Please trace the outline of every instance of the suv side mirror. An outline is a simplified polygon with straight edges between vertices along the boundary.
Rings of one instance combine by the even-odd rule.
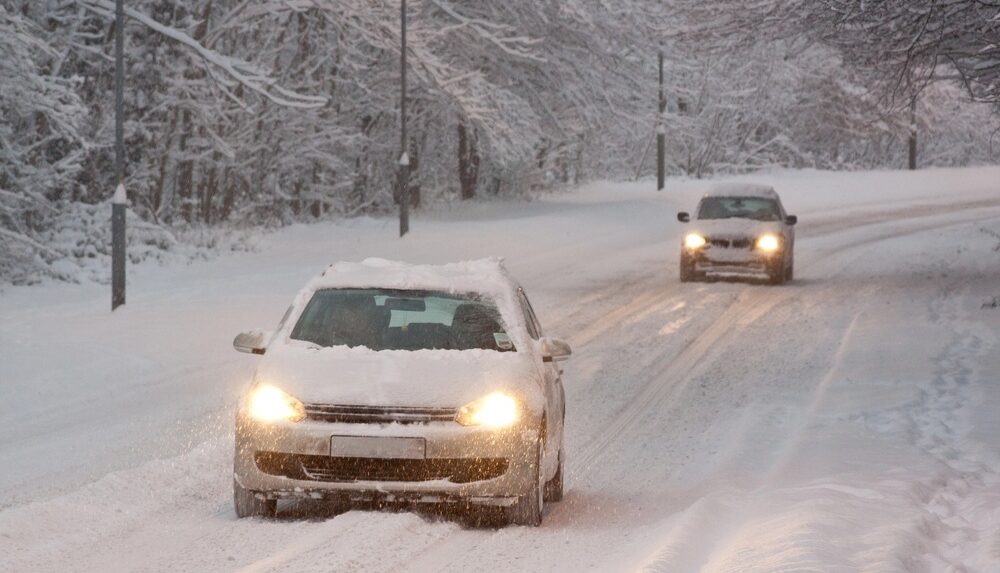
[[[253,331],[243,332],[236,336],[233,342],[234,349],[240,352],[261,355],[265,353],[267,344],[274,332],[269,331],[251,330]]]
[[[558,362],[568,360],[572,354],[572,350],[569,344],[562,340],[554,338],[545,337],[541,339],[542,354],[543,356],[543,362]]]
[[[678,221],[683,223],[687,223],[690,221],[690,217],[689,213],[685,212],[679,212],[677,215],[677,219]]]
[[[785,220],[786,224],[790,226],[792,226],[796,225],[797,221],[797,216],[795,215],[788,215]]]

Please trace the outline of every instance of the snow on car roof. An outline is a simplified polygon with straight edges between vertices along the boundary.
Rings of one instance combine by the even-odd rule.
[[[306,289],[378,287],[383,288],[440,290],[450,292],[479,292],[496,294],[517,287],[507,272],[500,257],[436,265],[424,264],[413,264],[377,258],[368,258],[360,262],[338,262],[331,265],[318,277],[309,283]]]
[[[777,194],[773,187],[764,184],[737,182],[718,183],[712,187],[706,192],[705,197],[756,197],[777,198]]]

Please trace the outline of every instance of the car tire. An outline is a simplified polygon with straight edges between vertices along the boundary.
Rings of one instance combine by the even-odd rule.
[[[770,285],[780,285],[785,281],[787,269],[783,259],[775,264],[769,265],[770,267],[767,272],[767,283]]]
[[[541,472],[542,450],[541,443],[537,443],[535,460],[531,469],[535,483],[529,492],[520,496],[514,504],[506,509],[508,524],[536,527],[542,524],[545,496],[544,498],[545,483]]]
[[[564,449],[561,447],[558,454],[559,461],[557,471],[553,478],[546,482],[544,492],[544,502],[556,502],[561,501],[563,497],[564,481],[564,468],[565,464]]]
[[[244,488],[234,479],[233,483],[234,497],[234,506],[236,514],[238,518],[252,517],[274,517],[276,513],[277,500],[259,499],[256,492]]]
[[[785,278],[785,282],[790,282],[794,280],[794,256],[791,256],[786,271]]]
[[[681,255],[679,267],[679,278],[682,283],[698,281],[702,279],[704,275],[695,271],[695,266],[694,262]]]

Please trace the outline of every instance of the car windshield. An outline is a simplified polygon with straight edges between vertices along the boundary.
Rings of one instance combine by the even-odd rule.
[[[777,202],[773,199],[761,197],[707,197],[702,200],[698,214],[698,219],[717,219],[742,218],[763,221],[780,221],[780,213]]]
[[[375,350],[415,350],[430,349],[515,351],[514,346],[502,324],[499,311],[491,300],[476,294],[460,294],[421,290],[375,289],[326,289],[315,292],[292,331],[291,338],[325,347],[342,345],[350,347],[362,346]]]

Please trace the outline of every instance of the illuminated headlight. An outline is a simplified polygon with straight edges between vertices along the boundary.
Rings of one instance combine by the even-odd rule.
[[[466,426],[481,426],[489,428],[502,428],[510,426],[517,422],[520,413],[517,400],[506,394],[497,392],[465,405],[459,411],[455,421]]]
[[[302,402],[276,387],[268,385],[259,385],[251,390],[247,405],[247,413],[254,419],[260,422],[269,423],[284,421],[299,422],[305,418],[305,411]]]
[[[765,252],[773,252],[778,250],[781,245],[780,239],[776,236],[772,234],[765,234],[757,239],[756,244],[756,248]]]
[[[708,241],[702,236],[696,233],[691,233],[685,236],[684,242],[685,246],[689,249],[698,249],[704,246]]]

